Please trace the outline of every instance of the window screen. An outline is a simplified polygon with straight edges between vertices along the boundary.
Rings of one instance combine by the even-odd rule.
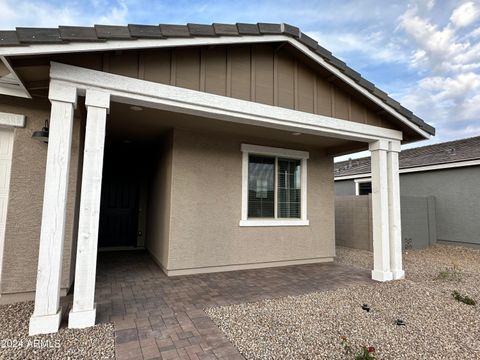
[[[274,214],[275,198],[274,200],[275,172],[275,158],[271,157],[255,156],[249,156],[249,162],[248,193],[248,217],[255,218],[273,218]]]
[[[300,212],[301,186],[300,175],[301,177],[300,164],[301,164],[300,160],[282,159],[278,158],[278,218],[300,218],[301,216]]]

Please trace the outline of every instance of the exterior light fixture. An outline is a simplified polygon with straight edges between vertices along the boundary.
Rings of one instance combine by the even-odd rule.
[[[363,304],[362,307],[362,309],[368,312],[370,312],[370,308],[368,304]]]
[[[137,111],[135,112],[141,111],[144,109],[138,106],[132,106],[129,108],[133,111]]]
[[[294,132],[290,135],[296,136],[300,136],[302,134],[299,132]]]
[[[45,142],[43,143],[48,143],[49,133],[48,119],[46,120],[45,121],[45,126],[41,129],[43,130],[33,132],[32,136],[32,140],[33,139]]]
[[[406,324],[403,320],[399,319],[396,320],[396,325],[401,326],[405,326]]]

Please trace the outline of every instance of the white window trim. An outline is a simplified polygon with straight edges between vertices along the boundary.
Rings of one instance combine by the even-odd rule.
[[[372,181],[372,179],[370,178],[364,178],[360,179],[356,179],[354,180],[355,184],[355,195],[358,196],[359,196],[360,189],[359,184],[362,183],[367,183]]]
[[[309,221],[307,215],[307,161],[309,157],[309,153],[304,151],[247,144],[241,144],[242,158],[242,202],[241,219],[238,225],[244,227],[261,227],[284,226],[309,226]],[[263,218],[248,219],[248,172],[249,154],[263,155],[295,159],[301,160],[301,219],[290,219],[278,218],[273,219],[269,218],[261,219]],[[277,207],[275,204],[274,210],[276,217],[277,211]],[[277,191],[275,185],[275,192]]]

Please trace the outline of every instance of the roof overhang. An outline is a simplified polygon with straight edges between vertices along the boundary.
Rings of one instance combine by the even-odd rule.
[[[415,121],[416,117],[412,115],[411,120],[402,114],[404,108],[398,103],[390,99],[386,94],[381,98],[374,93],[376,88],[371,92],[357,82],[343,71],[329,62],[298,39],[287,35],[275,35],[249,36],[240,36],[197,37],[179,38],[155,39],[111,40],[103,42],[75,42],[60,44],[34,44],[26,46],[10,46],[0,47],[0,57],[37,55],[83,52],[108,51],[143,49],[217,45],[262,43],[283,42],[288,43],[316,62],[339,79],[377,105],[383,110],[408,127],[425,139],[429,139],[433,130],[425,131],[419,124],[430,129],[434,129],[422,121]]]
[[[18,97],[27,98],[31,98],[29,93],[20,79],[15,72],[11,66],[9,62],[4,56],[0,56],[0,94]]]

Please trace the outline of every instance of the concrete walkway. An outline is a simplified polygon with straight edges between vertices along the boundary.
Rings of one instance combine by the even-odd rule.
[[[115,325],[116,356],[118,360],[129,359],[244,359],[202,310],[207,307],[255,301],[268,298],[275,298],[345,287],[361,283],[370,283],[370,272],[349,266],[330,263],[195,275],[168,278],[144,251],[122,252],[100,253],[98,257],[97,286],[96,296],[97,308],[97,322],[113,321]]]

